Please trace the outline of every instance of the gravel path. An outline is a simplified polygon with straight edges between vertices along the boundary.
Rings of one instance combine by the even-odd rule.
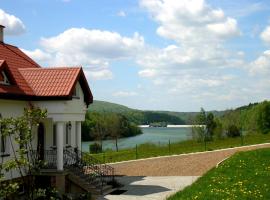
[[[111,164],[111,166],[115,168],[116,175],[139,176],[200,176],[218,164],[218,163],[234,154],[239,151],[244,151],[256,149],[261,148],[270,148],[270,143],[263,144],[255,145],[225,149],[208,152],[203,152],[186,154],[182,155],[168,156],[153,158],[132,161],[128,161],[119,163]]]

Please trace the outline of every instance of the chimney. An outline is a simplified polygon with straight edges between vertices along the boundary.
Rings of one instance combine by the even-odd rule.
[[[4,30],[5,26],[1,25],[0,26],[0,42],[2,42],[3,44],[4,40]]]

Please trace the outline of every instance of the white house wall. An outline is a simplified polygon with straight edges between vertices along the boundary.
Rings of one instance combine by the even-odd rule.
[[[60,121],[64,122],[73,121],[84,121],[85,117],[86,107],[84,100],[84,97],[83,92],[79,83],[78,84],[77,82],[76,87],[79,92],[79,98],[73,98],[72,100],[68,100],[64,101],[63,100],[59,101],[42,101],[34,102],[35,105],[43,109],[47,109],[48,113],[48,118],[52,118],[54,122],[55,121]]]
[[[53,145],[53,124],[56,122],[64,122],[66,123],[71,122],[70,144],[72,147],[76,147],[78,143],[77,144],[76,127],[76,122],[80,122],[85,120],[86,105],[85,105],[83,92],[81,87],[79,83],[77,83],[76,87],[79,94],[79,98],[73,98],[72,100],[50,101],[32,101],[31,104],[42,109],[47,109],[47,118],[43,121],[45,129],[45,149],[52,149]],[[29,107],[29,101],[5,100],[0,99],[0,112],[3,118],[7,118],[14,117],[14,118],[22,116],[24,112],[24,108]],[[19,177],[19,173],[15,171],[4,175],[8,179]],[[37,129],[32,131],[33,139],[33,147],[36,148],[37,144]],[[0,157],[1,161],[6,161],[14,156],[10,147],[10,156],[6,157]],[[18,144],[14,149],[19,149]],[[64,146],[65,144],[65,133],[64,135]]]
[[[24,108],[28,106],[27,102],[23,101],[5,100],[1,100],[0,98],[0,111],[2,118],[8,118],[12,117],[15,118],[23,115],[24,109]],[[13,136],[12,138],[8,138],[7,141],[6,145],[8,149],[9,156],[3,157],[2,156],[0,157],[1,161],[0,162],[5,162],[12,158],[14,158],[14,155],[13,151],[11,147],[11,142],[9,141],[14,141],[14,140]],[[9,179],[19,177],[19,174],[17,170],[13,170],[8,173],[4,172],[6,173],[4,175],[6,179]],[[16,144],[18,143],[13,143],[14,149],[15,150],[19,148],[20,147]]]

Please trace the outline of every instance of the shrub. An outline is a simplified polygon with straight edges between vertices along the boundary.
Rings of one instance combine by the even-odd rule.
[[[90,144],[89,147],[90,153],[101,153],[102,152],[102,148],[100,144],[96,143],[92,144]]]
[[[229,125],[228,129],[226,134],[227,134],[228,137],[237,137],[241,135],[239,128],[235,125]]]
[[[265,101],[261,104],[260,109],[259,115],[257,121],[258,126],[260,131],[264,134],[268,134],[266,133],[270,132],[270,103]]]

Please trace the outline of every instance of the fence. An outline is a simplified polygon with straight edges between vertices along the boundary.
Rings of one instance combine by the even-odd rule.
[[[195,152],[209,151],[217,149],[227,148],[245,145],[260,143],[266,142],[270,142],[270,134],[266,135],[259,134],[257,135],[241,135],[240,137],[232,138],[215,139],[212,141],[199,142],[192,140],[184,141],[177,143],[173,143],[170,139],[166,144],[159,142],[154,144],[152,143],[148,143],[140,145],[135,144],[133,148],[127,149],[120,149],[119,152],[111,150],[96,154],[91,155],[100,160],[104,163],[109,163],[122,161],[139,159],[143,158],[160,156],[186,153]]]

